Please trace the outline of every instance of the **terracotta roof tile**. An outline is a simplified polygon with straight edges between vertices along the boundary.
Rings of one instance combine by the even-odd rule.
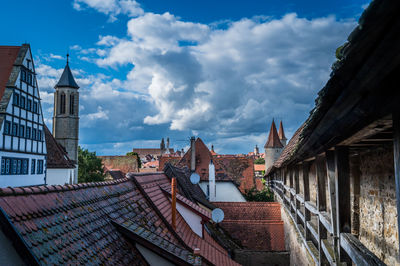
[[[254,178],[253,159],[246,157],[241,157],[230,155],[213,155],[208,148],[200,138],[197,138],[195,142],[196,158],[196,173],[200,174],[201,181],[208,181],[210,160],[213,160],[215,168],[216,181],[230,181],[238,185],[242,192],[253,187],[254,185]],[[181,167],[186,167],[190,168],[191,154],[191,149],[190,147],[176,166]]]
[[[222,248],[219,244],[210,238],[207,238],[208,241],[200,237],[195,233],[191,229],[182,216],[177,212],[176,222],[178,226],[176,230],[177,235],[193,250],[196,248],[200,248],[200,254],[205,260],[210,262],[215,265],[239,265],[229,258],[227,251]],[[163,189],[168,191],[171,185],[167,176],[163,173],[150,173],[144,174],[130,173],[129,176],[136,180],[137,184],[142,187],[143,191],[147,194],[148,198],[160,212],[164,218],[169,223],[171,223],[171,210],[168,197],[163,191]],[[160,200],[159,195],[162,195],[164,198]],[[207,234],[207,233],[204,229],[204,233]]]
[[[0,209],[4,210],[9,220],[19,232],[26,244],[40,264],[82,264],[96,264],[115,265],[119,264],[140,265],[146,264],[137,250],[121,234],[110,222],[115,222],[119,224],[133,223],[171,243],[179,249],[185,249],[168,229],[131,180],[126,178],[120,180],[84,184],[77,186],[46,186],[27,188],[0,189]]]
[[[9,80],[10,75],[14,64],[18,54],[21,47],[19,46],[0,46],[0,99],[1,99],[4,93],[5,88]]]
[[[278,133],[279,139],[287,139],[284,132],[283,125],[282,121],[280,121],[280,124]]]
[[[244,247],[253,250],[276,251],[285,251],[284,233],[283,222],[281,218],[280,204],[276,202],[218,202],[214,204],[224,211],[224,219],[221,225],[232,237],[238,239]]]
[[[264,148],[283,148],[283,146],[279,138],[276,127],[274,121],[272,121],[270,130],[268,139],[265,145],[264,144]]]

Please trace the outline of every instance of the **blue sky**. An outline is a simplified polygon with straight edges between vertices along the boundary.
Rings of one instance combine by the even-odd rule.
[[[317,93],[328,79],[335,49],[346,41],[347,36],[356,25],[357,20],[368,2],[359,0],[347,1],[252,1],[222,1],[103,0],[7,1],[2,5],[5,10],[0,18],[0,44],[5,45],[19,45],[27,41],[31,45],[36,65],[46,123],[51,126],[53,102],[53,88],[65,64],[65,53],[70,52],[70,65],[81,88],[80,126],[80,144],[103,155],[113,155],[126,153],[134,147],[157,147],[162,137],[169,137],[174,148],[186,148],[191,135],[199,136],[209,145],[213,144],[219,153],[248,153],[256,145],[263,147],[272,118],[283,120],[288,138],[307,117]]]

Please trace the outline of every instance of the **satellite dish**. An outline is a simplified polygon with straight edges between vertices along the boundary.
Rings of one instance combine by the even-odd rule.
[[[218,208],[217,208],[213,210],[211,214],[212,218],[212,219],[215,223],[219,223],[223,221],[224,217],[224,213],[222,209]]]
[[[195,172],[191,174],[190,179],[191,183],[194,184],[198,184],[200,180],[200,176],[196,173]]]

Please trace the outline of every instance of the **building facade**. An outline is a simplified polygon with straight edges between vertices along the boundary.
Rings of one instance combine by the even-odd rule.
[[[1,127],[0,132],[0,146],[1,164],[0,187],[11,186],[17,186],[40,185],[46,183],[45,175],[46,171],[46,146],[44,136],[44,124],[39,92],[36,76],[35,68],[29,44],[24,44],[21,46],[0,46],[0,123]]]

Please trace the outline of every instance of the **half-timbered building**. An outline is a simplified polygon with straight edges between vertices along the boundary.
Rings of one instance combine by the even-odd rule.
[[[29,44],[24,44],[21,46],[0,46],[0,127],[0,148],[1,164],[0,187],[11,186],[21,186],[45,184],[46,160],[46,145],[44,139],[44,125],[39,92],[34,63]]]

